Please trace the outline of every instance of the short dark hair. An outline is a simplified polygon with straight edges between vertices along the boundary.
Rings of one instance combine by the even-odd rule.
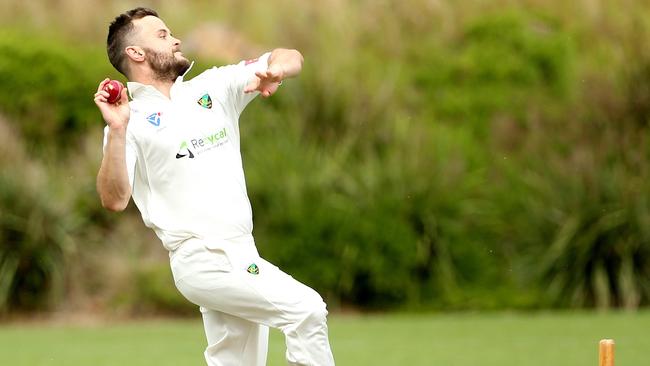
[[[142,7],[138,7],[117,16],[110,25],[109,28],[107,40],[107,51],[109,60],[116,70],[128,77],[127,70],[126,56],[124,50],[128,45],[126,44],[127,36],[134,29],[133,21],[148,16],[153,16],[158,17],[157,12],[151,9]]]

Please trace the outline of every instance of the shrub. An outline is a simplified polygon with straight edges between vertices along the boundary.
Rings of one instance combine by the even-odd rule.
[[[101,119],[92,100],[99,81],[108,75],[116,77],[115,72],[111,71],[107,62],[97,62],[103,58],[97,49],[91,49],[59,46],[55,39],[47,39],[4,30],[0,32],[0,108],[15,124],[26,141],[28,150],[42,154],[74,150],[89,125],[99,123]]]

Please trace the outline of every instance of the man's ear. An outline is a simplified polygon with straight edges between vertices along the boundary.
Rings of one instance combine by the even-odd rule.
[[[141,47],[137,46],[127,46],[125,50],[128,57],[132,60],[136,62],[140,62],[144,61],[145,57],[145,52]]]

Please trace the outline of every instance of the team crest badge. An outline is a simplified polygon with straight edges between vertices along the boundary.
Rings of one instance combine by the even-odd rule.
[[[198,99],[197,103],[202,107],[206,108],[207,109],[211,109],[212,107],[212,101],[210,95],[206,93],[202,97]]]
[[[254,275],[258,275],[259,273],[259,267],[254,263],[247,268],[247,272]]]

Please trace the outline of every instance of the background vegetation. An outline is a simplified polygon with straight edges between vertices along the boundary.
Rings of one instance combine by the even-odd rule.
[[[262,255],[324,294],[332,309],[482,309],[571,307],[636,308],[650,304],[650,6],[631,1],[478,1],[388,0],[305,2],[286,0],[266,2],[230,1],[150,1],[176,35],[185,41],[185,51],[205,65],[235,62],[276,46],[300,48],[306,59],[303,75],[284,84],[280,93],[267,101],[255,101],[242,117],[243,154],[255,219],[255,237]],[[135,206],[118,215],[102,210],[95,193],[94,178],[101,159],[102,121],[91,100],[97,84],[104,76],[119,77],[109,66],[104,50],[106,28],[113,16],[140,3],[61,0],[56,2],[5,1],[0,7],[0,310],[5,314],[19,311],[84,309],[136,313],[195,311],[174,290],[164,248],[142,224]]]

